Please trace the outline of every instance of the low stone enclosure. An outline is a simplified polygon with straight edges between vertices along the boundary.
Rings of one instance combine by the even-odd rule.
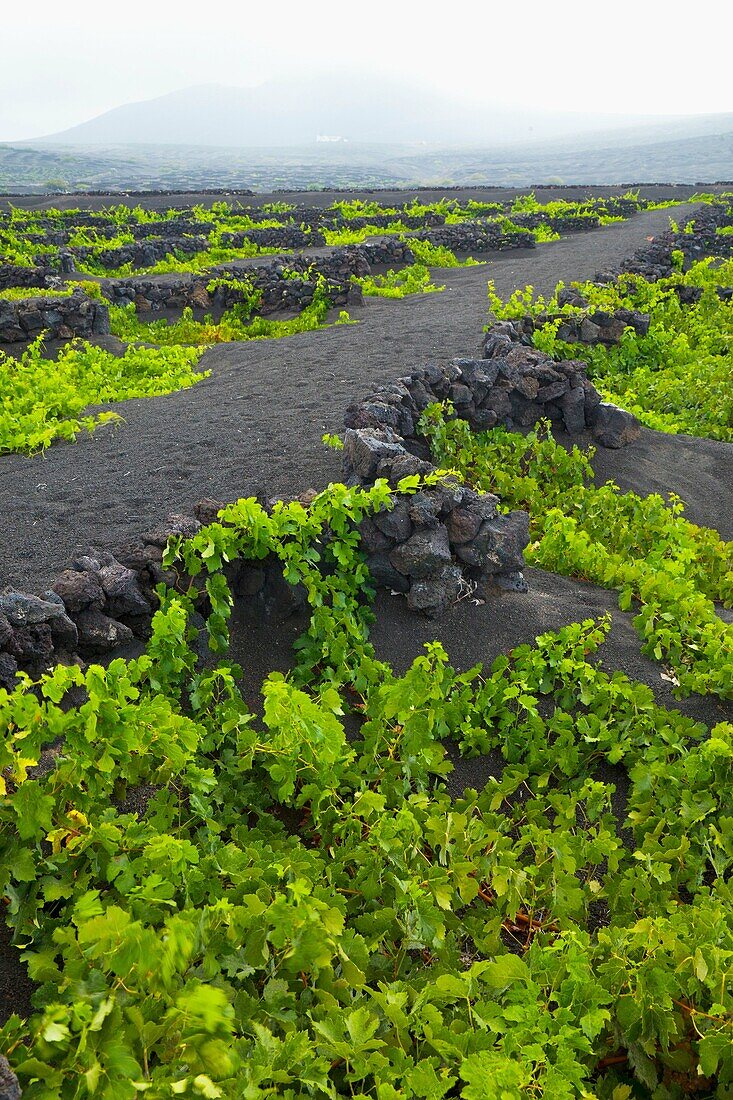
[[[331,253],[312,257],[296,256],[262,262],[240,262],[210,269],[205,275],[154,276],[140,276],[119,280],[107,280],[102,283],[103,292],[116,306],[135,302],[138,312],[158,311],[188,307],[205,309],[216,308],[223,309],[242,301],[242,292],[222,285],[209,294],[207,287],[213,280],[224,278],[247,278],[263,297],[257,312],[266,315],[282,310],[303,308],[312,302],[319,275],[325,279],[328,293],[334,307],[361,299],[361,293],[352,284],[352,277],[369,275],[375,267],[401,267],[414,263],[414,255],[409,247],[399,240],[388,238],[382,241],[335,248]],[[301,279],[293,278],[288,272],[300,273]]]
[[[4,300],[0,296],[0,344],[32,340],[43,332],[50,338],[69,339],[73,337],[87,338],[110,334],[109,308],[88,296],[78,287],[70,296],[48,297],[31,297],[17,301]]]

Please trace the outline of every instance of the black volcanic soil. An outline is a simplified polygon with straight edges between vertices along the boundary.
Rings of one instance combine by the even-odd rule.
[[[487,266],[438,272],[435,279],[448,287],[443,293],[396,301],[373,299],[353,316],[360,322],[281,340],[221,345],[207,352],[201,363],[212,375],[191,389],[157,399],[128,401],[113,407],[126,418],[118,428],[103,428],[75,444],[56,444],[42,457],[0,457],[0,582],[41,593],[72,557],[92,546],[118,550],[171,511],[188,511],[199,498],[235,499],[260,481],[270,494],[296,495],[308,487],[320,488],[341,475],[338,455],[321,444],[322,433],[342,430],[343,409],[377,383],[397,377],[429,362],[476,354],[487,312],[486,281],[491,278],[502,296],[528,283],[547,294],[558,280],[586,279],[622,261],[649,237],[667,228],[669,211],[661,210],[523,252],[494,255]],[[402,671],[426,642],[439,637],[458,668],[485,662],[544,631],[611,610],[614,626],[601,654],[602,664],[650,684],[661,703],[676,705],[658,664],[642,657],[630,615],[619,613],[614,593],[539,570],[527,570],[529,594],[506,594],[481,606],[463,600],[437,623],[409,614],[402,599],[379,593],[372,636],[378,655]],[[643,493],[674,491],[687,501],[687,517],[733,538],[733,446],[684,436],[673,437],[645,430],[637,443],[621,451],[598,451],[595,462],[597,477]],[[269,672],[290,667],[292,644],[304,621],[266,622],[240,608],[234,616],[231,657],[244,667],[245,695],[256,708],[260,683]],[[29,986],[4,935],[0,933],[0,1022],[9,1011],[28,1012]],[[458,760],[450,789],[481,785],[496,766],[495,760]],[[712,725],[732,712],[715,700],[695,697],[678,705],[683,711]],[[692,208],[677,208],[674,217],[684,221]],[[606,780],[619,783],[618,768]]]

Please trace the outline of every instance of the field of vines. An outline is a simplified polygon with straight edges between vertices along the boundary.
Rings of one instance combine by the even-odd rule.
[[[58,667],[0,694],[0,895],[14,944],[35,986],[31,1016],[12,1015],[0,1029],[0,1044],[28,1100],[348,1098],[352,1100],[581,1100],[733,1099],[733,651],[731,546],[714,529],[690,523],[679,497],[643,496],[594,481],[592,449],[558,444],[546,422],[523,434],[500,427],[475,434],[447,403],[426,408],[419,427],[439,474],[499,497],[501,510],[526,509],[531,519],[527,564],[609,588],[678,698],[710,696],[725,717],[711,727],[657,704],[651,688],[601,664],[611,616],[570,623],[482,666],[457,671],[439,641],[429,643],[402,676],[377,657],[369,639],[374,591],[356,525],[424,485],[418,475],[365,488],[332,484],[309,503],[240,499],[190,539],[171,538],[163,561],[181,581],[176,589],[160,585],[151,636],[141,657]],[[522,291],[505,302],[488,286],[492,319],[534,319],[534,344],[557,358],[584,359],[597,388],[653,429],[733,443],[733,261],[710,257],[688,263],[679,251],[674,274],[656,280],[633,273],[607,283],[576,284],[576,305]],[[205,272],[205,278],[242,298],[216,318],[141,321],[135,306],[111,306],[112,331],[128,345],[123,357],[79,341],[48,357],[39,339],[18,357],[0,354],[0,451],[36,452],[101,422],[88,405],[194,386],[201,352],[228,325],[226,339],[272,338],[335,321],[325,279],[313,275],[314,297],[294,318],[264,318],[251,279]],[[310,228],[338,248],[394,233],[412,244],[415,263],[359,278],[365,296],[440,292],[439,269],[468,258],[411,234],[428,216],[459,225],[480,219],[550,240],[555,218],[609,220],[632,212],[611,202],[541,204],[527,195],[507,209],[456,201],[387,209],[376,203],[339,202]],[[292,671],[267,675],[256,707],[244,702],[240,669],[228,658],[235,566],[278,559],[286,581],[307,593],[308,623],[295,645]],[[104,253],[181,216],[120,207],[78,225],[78,212],[14,212],[0,227],[5,262],[28,267],[61,248],[90,249],[68,281],[90,281],[99,300]],[[232,260],[227,235],[297,220],[298,211],[273,207],[262,221],[224,207],[189,211],[189,225],[212,223],[195,266]],[[646,337],[628,330],[615,346],[564,343],[562,321],[578,313],[639,309],[651,317]],[[448,795],[455,754],[487,757],[493,774],[483,789]],[[32,242],[34,220],[59,232],[62,245]],[[171,253],[165,271],[191,260]]]

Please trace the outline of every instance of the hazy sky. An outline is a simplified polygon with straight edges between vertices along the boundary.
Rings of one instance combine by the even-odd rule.
[[[209,4],[164,0],[126,0],[120,5],[80,0],[61,6],[57,0],[36,0],[31,6],[7,3],[0,24],[0,140],[11,141],[54,133],[120,104],[203,83],[249,85],[318,68],[327,71],[343,68],[390,73],[491,103],[604,113],[677,114],[733,111],[730,45],[733,38],[732,0],[710,0],[677,16],[667,0],[621,0],[602,4],[594,0],[446,3],[437,6],[382,0],[359,4],[348,0],[287,0],[250,6],[246,0],[222,0]]]

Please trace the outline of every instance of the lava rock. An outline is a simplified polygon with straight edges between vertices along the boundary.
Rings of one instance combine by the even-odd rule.
[[[86,651],[97,654],[107,653],[132,640],[133,632],[129,627],[111,618],[96,610],[88,610],[80,613],[76,619],[79,646]]]
[[[18,668],[17,662],[13,656],[6,652],[0,652],[0,687],[12,692],[15,685]],[[0,1085],[0,1098],[2,1097],[1,1084]]]
[[[417,527],[430,528],[437,526],[439,516],[443,509],[443,501],[439,493],[423,491],[415,494],[410,501],[408,509],[410,519]]]
[[[612,449],[618,449],[631,443],[639,438],[641,429],[638,421],[630,412],[610,403],[601,402],[593,411],[592,428],[594,437],[602,446]]]
[[[373,516],[373,521],[377,529],[392,542],[404,542],[412,535],[413,525],[409,512],[409,504],[407,500],[397,501],[396,506],[389,510],[385,509]]]
[[[524,563],[523,551],[529,540],[529,516],[526,512],[516,511],[506,515],[498,516],[493,520],[485,520],[476,536],[470,543],[458,546],[456,553],[461,560],[483,573],[509,573],[522,570]]]
[[[7,642],[12,638],[13,630],[10,623],[4,614],[0,613],[0,649],[4,648]]]
[[[99,610],[103,609],[105,593],[99,580],[98,569],[94,572],[71,570],[65,570],[59,575],[54,583],[53,590],[70,612],[75,613],[90,608]]]
[[[13,627],[22,627],[59,618],[66,617],[64,608],[54,602],[42,600],[35,596],[10,590],[0,593],[0,611]]]
[[[381,461],[392,458],[396,459],[404,455],[404,449],[399,443],[393,442],[383,433],[373,429],[354,429],[348,428],[344,437],[344,461],[346,470],[353,473],[362,481],[373,479]]]
[[[410,588],[410,583],[407,577],[395,569],[386,553],[376,553],[368,556],[366,560],[367,567],[376,586],[407,594]]]
[[[558,403],[562,411],[564,424],[569,434],[577,434],[583,431],[586,425],[585,412],[585,390],[582,384],[567,390]]]
[[[431,617],[435,617],[443,613],[458,597],[464,585],[462,573],[459,567],[453,564],[444,566],[437,575],[418,579],[411,584],[407,598],[407,606],[414,611],[419,611]]]
[[[447,526],[440,524],[434,528],[418,531],[390,554],[390,561],[399,572],[411,578],[423,578],[436,573],[451,562],[451,554]]]
[[[4,1055],[0,1055],[0,1100],[20,1100],[22,1094],[18,1080]]]
[[[141,590],[136,573],[119,562],[114,561],[100,570],[98,577],[107,600],[107,609],[112,617],[148,615],[152,606]]]

